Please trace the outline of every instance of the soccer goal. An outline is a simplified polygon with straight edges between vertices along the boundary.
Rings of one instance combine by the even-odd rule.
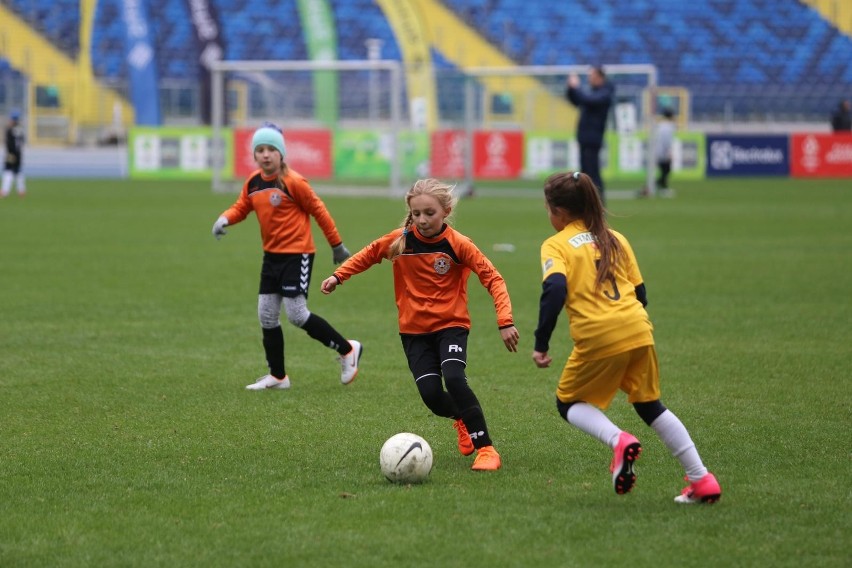
[[[401,185],[400,137],[403,127],[402,63],[388,60],[360,60],[356,61],[216,61],[211,64],[211,154],[213,158],[212,187],[217,192],[233,190],[245,178],[241,173],[251,166],[251,151],[244,142],[245,135],[267,120],[283,127],[289,163],[311,179],[331,177],[335,155],[345,154],[348,169],[342,173],[365,185],[370,180],[384,180],[394,193]],[[226,136],[234,139],[231,157],[226,154],[231,144],[226,143]]]
[[[272,121],[284,128],[289,163],[311,180],[363,189],[367,186],[397,196],[411,180],[429,175],[461,183],[462,193],[479,179],[541,178],[550,170],[579,169],[577,144],[574,140],[577,112],[565,99],[565,85],[568,74],[589,75],[590,66],[532,66],[443,69],[435,74],[434,86],[438,115],[430,131],[418,118],[416,97],[405,91],[405,68],[400,61],[362,60],[358,61],[218,61],[211,64],[212,182],[214,191],[233,190],[244,178],[245,169],[253,167],[245,135],[265,121]],[[653,65],[611,64],[603,67],[616,88],[616,100],[609,126],[618,135],[607,139],[619,150],[605,153],[601,160],[605,170],[610,157],[616,157],[619,173],[626,172],[653,194],[656,162],[653,138],[655,108],[642,104],[643,97],[656,101],[657,71]],[[504,158],[515,166],[500,170]]]
[[[567,76],[577,74],[584,83],[592,67],[587,65],[562,66],[533,66],[468,68],[463,71],[464,108],[456,118],[457,127],[464,129],[467,139],[464,145],[464,185],[472,189],[475,177],[474,134],[477,130],[490,129],[518,130],[524,133],[526,160],[524,177],[538,177],[549,169],[579,169],[578,148],[573,138],[576,127],[577,112],[565,98]],[[644,189],[653,195],[656,160],[653,134],[655,127],[655,108],[643,104],[643,99],[656,101],[657,68],[650,64],[604,64],[607,79],[615,85],[615,98],[607,128],[617,134],[618,152],[607,152],[600,163],[605,167],[610,156],[617,155],[620,169],[645,172]]]

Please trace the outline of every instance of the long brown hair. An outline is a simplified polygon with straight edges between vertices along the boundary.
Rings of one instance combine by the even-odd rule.
[[[572,219],[581,219],[592,235],[600,252],[600,260],[597,264],[595,284],[597,290],[604,282],[612,279],[619,259],[624,255],[623,247],[612,232],[606,220],[606,212],[598,190],[589,176],[580,172],[560,172],[552,175],[545,181],[544,188],[545,199],[550,209],[560,208],[566,211]]]
[[[444,211],[452,211],[458,199],[453,194],[454,187],[434,178],[418,179],[408,191],[405,196],[405,200],[408,211],[401,224],[403,231],[401,235],[391,243],[389,248],[388,259],[392,261],[397,257],[402,254],[405,248],[405,243],[407,235],[413,222],[410,207],[410,201],[413,197],[421,195],[430,195],[437,199]]]

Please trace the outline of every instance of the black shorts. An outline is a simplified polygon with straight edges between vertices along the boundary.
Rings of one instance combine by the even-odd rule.
[[[259,294],[278,294],[284,297],[294,298],[302,294],[307,298],[315,253],[287,253],[283,254],[264,252],[260,279]]]
[[[451,359],[461,361],[466,367],[466,355],[469,330],[462,328],[448,328],[434,333],[413,335],[409,334],[400,334],[402,343],[408,362],[411,371],[415,381],[426,375],[435,374],[442,377],[441,363]]]
[[[21,166],[20,159],[13,162],[4,162],[4,170],[9,171],[17,175],[21,170]]]

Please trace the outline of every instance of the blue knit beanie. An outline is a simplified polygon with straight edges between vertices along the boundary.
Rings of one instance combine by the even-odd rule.
[[[284,138],[282,132],[276,128],[271,126],[263,126],[256,130],[252,139],[252,148],[253,152],[261,145],[268,145],[273,147],[281,153],[282,158],[286,157],[286,152]]]

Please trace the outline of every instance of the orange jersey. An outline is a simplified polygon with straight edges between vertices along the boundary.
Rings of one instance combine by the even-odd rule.
[[[499,328],[513,325],[510,299],[504,279],[489,260],[470,239],[446,225],[434,238],[423,237],[414,227],[407,233],[405,251],[393,261],[394,287],[399,316],[399,333],[410,334],[430,333],[453,327],[470,328],[470,318],[467,303],[467,280],[472,270],[493,298]],[[387,258],[391,244],[403,231],[398,229],[372,242],[341,265],[334,274],[341,283]]]
[[[251,211],[255,212],[259,223],[264,251],[274,253],[312,253],[316,251],[311,230],[310,217],[314,217],[331,247],[339,245],[342,241],[335,224],[324,203],[314,191],[306,179],[290,168],[286,174],[267,179],[262,174],[261,170],[257,170],[248,177],[236,202],[222,214],[228,221],[229,225],[233,225],[245,219]]]

